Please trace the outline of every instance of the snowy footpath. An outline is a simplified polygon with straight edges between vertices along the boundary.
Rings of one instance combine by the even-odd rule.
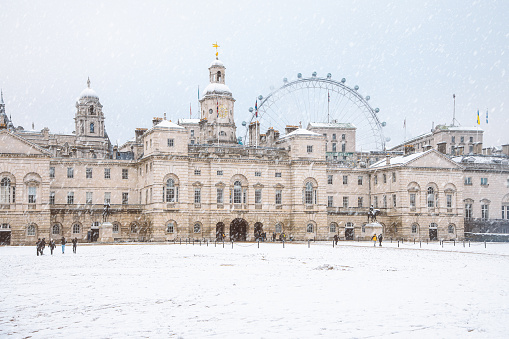
[[[57,247],[52,257],[47,247],[44,256],[37,257],[35,247],[0,247],[0,337],[29,338],[318,338],[507,338],[509,334],[509,244],[494,243],[465,245],[458,243],[433,244],[391,243],[385,241],[382,248],[369,242],[341,242],[335,248],[329,243],[286,243],[260,243],[245,243],[209,245],[149,244],[79,245],[76,254],[72,254],[72,246],[67,246],[65,254]]]

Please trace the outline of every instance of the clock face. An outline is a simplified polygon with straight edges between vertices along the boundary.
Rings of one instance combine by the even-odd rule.
[[[220,118],[226,118],[228,113],[228,111],[226,107],[222,105],[219,106],[219,110],[218,114]]]

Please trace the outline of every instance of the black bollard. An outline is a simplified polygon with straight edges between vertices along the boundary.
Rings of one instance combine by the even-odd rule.
[[[469,248],[470,246],[470,239],[469,241]]]
[[[223,249],[224,247],[224,238],[223,240]]]
[[[308,238],[308,248],[310,248],[310,240]]]
[[[181,238],[179,238],[179,243],[181,246]]]
[[[260,241],[258,239],[258,249],[259,247]]]
[[[399,247],[399,239],[398,241],[398,249]]]
[[[215,243],[215,248],[217,245],[217,238],[214,243]]]
[[[486,249],[486,239],[484,242],[485,247]]]
[[[442,239],[442,247],[443,249],[444,242]]]
[[[426,241],[426,242],[428,246],[428,238]]]
[[[232,245],[232,250],[233,248],[233,244],[234,244],[233,240],[231,241]]]
[[[285,247],[285,241],[284,240],[282,241],[283,247],[284,249]]]
[[[465,240],[463,240],[463,247],[465,247]]]
[[[415,237],[414,239],[414,245],[415,243]]]
[[[390,239],[392,244],[392,237]]]
[[[332,243],[333,249],[334,247],[334,241],[333,239]]]
[[[453,239],[454,246],[455,248],[455,239]]]
[[[420,248],[422,248],[422,244],[420,240]]]

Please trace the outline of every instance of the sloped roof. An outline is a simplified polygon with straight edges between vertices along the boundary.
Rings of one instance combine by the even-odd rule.
[[[281,140],[290,137],[299,135],[312,136],[319,136],[321,137],[322,135],[308,130],[306,129],[299,128],[284,136],[279,139]]]

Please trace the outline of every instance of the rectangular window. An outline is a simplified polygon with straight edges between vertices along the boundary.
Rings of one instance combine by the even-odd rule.
[[[36,187],[34,186],[29,186],[28,189],[28,203],[36,204]]]
[[[481,218],[484,219],[488,219],[489,217],[489,206],[487,204],[483,204],[482,206],[481,204]]]
[[[346,140],[346,134],[342,134],[342,140]]]
[[[224,189],[222,188],[217,188],[216,191],[216,200],[217,204],[223,204],[224,200]]]
[[[110,179],[111,177],[110,172],[110,168],[105,168],[104,171],[104,178],[106,179]]]
[[[392,196],[393,203],[393,207],[396,208],[397,204],[396,196],[394,193]]]
[[[255,177],[261,177],[261,172],[260,171],[256,171],[255,173]]]
[[[128,178],[128,169],[122,169],[122,179],[127,180]]]
[[[123,205],[127,205],[128,203],[128,194],[129,196],[128,192],[123,192],[122,195],[122,203]]]
[[[196,204],[200,204],[201,202],[201,188],[195,188],[194,193],[194,203]]]
[[[74,178],[74,168],[70,167],[68,168],[67,169],[67,178]]]
[[[313,151],[313,146],[311,145],[307,145],[307,153],[312,153]]]
[[[358,197],[358,207],[361,208],[363,207],[363,197]]]
[[[387,196],[385,195],[383,195],[383,208],[387,208]]]
[[[378,182],[377,175],[374,175],[374,183],[376,186]]]
[[[191,145],[194,145],[195,144],[195,140],[193,138],[191,141]]]
[[[467,185],[472,185],[472,177],[465,177],[465,179],[464,184]]]
[[[55,167],[50,167],[49,172],[49,177],[51,178],[55,178]]]
[[[461,136],[460,138],[460,142],[463,143],[464,143],[464,136]]]
[[[363,185],[363,176],[358,176],[358,185]]]
[[[374,197],[374,208],[378,208],[378,196],[374,196],[373,199]]]
[[[92,168],[86,168],[86,178],[88,179],[92,179]]]
[[[416,195],[415,193],[411,193],[410,196],[410,206],[411,208],[415,208],[416,206]]]
[[[334,132],[332,135],[332,139],[335,140],[336,140],[336,135]]]
[[[173,147],[174,145],[174,139],[167,139],[167,146],[169,147]]]
[[[384,184],[387,183],[387,178],[385,172],[383,175],[383,182]]]
[[[255,204],[261,204],[262,202],[262,189],[255,189]]]
[[[74,204],[74,192],[68,192],[67,197],[67,204]]]
[[[332,152],[337,152],[337,144],[336,143],[332,143]]]
[[[466,204],[465,205],[465,218],[470,219],[472,218],[472,204],[468,203]]]
[[[333,175],[328,175],[328,184],[331,185],[333,184]]]
[[[452,195],[448,194],[447,196],[446,194],[446,204],[447,208],[450,208],[448,209],[452,208]]]
[[[93,202],[93,192],[86,192],[86,204],[92,204]]]
[[[194,171],[194,175],[199,176],[201,175],[201,170],[199,169],[195,169]]]
[[[348,208],[348,197],[343,197],[343,208]]]
[[[105,192],[104,197],[104,204],[111,204],[111,192]]]
[[[275,204],[277,205],[281,205],[282,203],[282,190],[276,190],[275,199]]]
[[[346,185],[348,184],[348,176],[347,175],[343,175],[343,184]]]
[[[218,170],[217,172],[217,176],[223,176],[223,171],[222,170]]]
[[[481,185],[485,186],[488,185],[488,178],[481,178]]]
[[[194,130],[190,130],[190,133],[191,137],[194,137],[194,133],[195,131]]]
[[[474,142],[473,141],[473,136],[470,136],[469,139],[470,143]]]
[[[55,192],[50,192],[49,200],[49,204],[52,205],[56,204],[55,203]]]
[[[451,142],[454,143],[455,143],[455,136],[452,136],[451,138]]]
[[[335,206],[333,204],[333,196],[328,196],[328,205],[326,206],[331,207]]]
[[[392,182],[396,182],[396,174],[394,171],[392,174]]]
[[[276,172],[275,175],[275,177],[281,177],[281,175],[282,177],[281,172]]]

